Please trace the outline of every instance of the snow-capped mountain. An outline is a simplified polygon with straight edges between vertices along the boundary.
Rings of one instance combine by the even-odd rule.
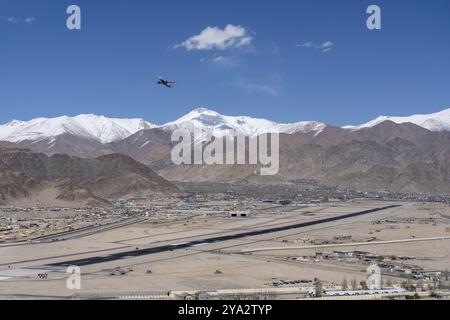
[[[142,119],[116,119],[95,115],[80,115],[73,117],[64,116],[55,118],[39,118],[28,121],[22,121],[14,120],[4,125],[0,125],[0,140],[8,141],[17,143],[25,141],[38,141],[51,139],[65,134],[69,134],[84,138],[91,139],[104,144],[124,139],[140,130],[154,128],[156,126]]]
[[[298,132],[319,134],[326,126],[325,124],[312,121],[307,121],[288,124],[282,124],[264,119],[253,118],[246,116],[226,116],[205,108],[200,108],[194,110],[186,115],[177,120],[161,126],[160,128],[171,131],[178,129],[186,129],[191,130],[195,127],[213,132],[215,136],[220,137],[226,135],[231,130],[243,135],[253,137],[262,134],[275,132],[292,134]]]
[[[232,131],[247,136],[255,136],[265,133],[277,132],[291,134],[299,132],[319,134],[327,125],[317,122],[301,122],[289,124],[282,124],[267,120],[241,116],[226,116],[205,108],[198,108],[177,120],[163,125],[156,125],[141,119],[117,119],[96,115],[81,115],[73,117],[64,116],[55,118],[38,118],[28,121],[22,121],[14,120],[4,125],[0,125],[0,141],[6,141],[18,143],[28,142],[23,145],[28,147],[32,144],[41,143],[39,147],[48,146],[49,149],[53,148],[57,137],[68,135],[90,140],[103,144],[120,141],[142,130],[157,128],[169,131],[177,129],[188,129],[192,131],[194,127],[203,129],[211,132],[218,137],[224,136]],[[70,144],[66,140],[65,145]]]
[[[424,115],[421,114],[403,117],[387,116],[381,116],[367,123],[357,126],[347,126],[343,128],[353,130],[358,130],[375,126],[381,123],[386,121],[390,121],[394,122],[398,124],[408,123],[412,123],[431,131],[437,132],[446,131],[450,131],[450,108],[440,112]]]
[[[198,108],[177,120],[161,125],[156,125],[141,119],[117,119],[94,115],[81,115],[73,117],[64,116],[55,118],[39,118],[28,121],[22,121],[14,120],[4,125],[0,125],[0,141],[6,141],[18,143],[24,143],[28,148],[30,143],[40,143],[47,146],[52,145],[57,137],[68,135],[90,140],[102,144],[120,141],[131,136],[144,129],[162,129],[166,131],[172,131],[176,129],[187,129],[191,130],[195,127],[204,129],[211,132],[218,137],[235,132],[247,136],[255,136],[265,133],[277,132],[289,134],[300,133],[310,134],[317,137],[328,125],[313,121],[306,121],[287,124],[274,122],[269,120],[254,118],[246,116],[227,116],[205,108]],[[398,124],[407,123],[412,123],[435,132],[450,131],[450,108],[443,111],[427,115],[415,115],[407,117],[396,117],[382,116],[360,126],[347,126],[343,128],[354,131],[375,126],[389,120]],[[71,143],[66,141],[66,145]]]

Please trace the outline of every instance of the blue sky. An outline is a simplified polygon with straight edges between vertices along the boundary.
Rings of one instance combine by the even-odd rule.
[[[381,114],[400,115],[434,112],[450,107],[450,0],[398,0],[394,1],[334,0],[280,0],[276,1],[200,0],[149,1],[145,0],[70,0],[0,0],[0,124],[13,119],[27,120],[39,116],[47,117],[93,113],[116,117],[141,117],[153,122],[162,123],[172,120],[197,107],[208,107],[225,114],[236,115],[244,114],[284,122],[316,120],[336,125],[356,124],[365,122]],[[69,31],[66,27],[66,8],[71,4],[80,5],[82,12],[82,31]],[[366,8],[372,3],[382,8],[382,31],[371,31],[366,28]],[[207,27],[216,28],[210,30],[218,42],[193,41],[191,37],[201,34]],[[160,75],[178,81],[172,90],[156,86],[155,82]],[[226,25],[234,26],[226,32]]]

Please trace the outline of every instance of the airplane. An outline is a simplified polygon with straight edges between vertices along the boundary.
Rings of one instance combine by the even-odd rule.
[[[175,82],[167,80],[161,77],[159,77],[159,79],[157,83],[159,85],[163,85],[169,88],[172,88],[172,84],[176,83]]]

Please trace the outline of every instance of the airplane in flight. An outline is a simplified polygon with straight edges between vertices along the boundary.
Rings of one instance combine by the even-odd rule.
[[[172,88],[172,86],[175,82],[167,80],[162,77],[159,77],[159,79],[157,83],[159,85],[163,85],[169,88]]]

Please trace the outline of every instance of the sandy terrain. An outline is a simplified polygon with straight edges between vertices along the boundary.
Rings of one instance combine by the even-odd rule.
[[[66,288],[67,275],[64,268],[49,271],[46,265],[77,259],[106,256],[115,253],[182,243],[210,237],[291,224],[344,214],[392,204],[384,202],[364,201],[334,205],[327,204],[310,207],[291,206],[271,208],[264,207],[256,208],[251,218],[236,219],[198,214],[193,220],[158,225],[147,223],[138,224],[81,238],[61,242],[32,244],[12,246],[0,246],[0,293],[3,297],[20,296],[43,296],[69,297],[73,295],[97,294],[102,295],[140,291],[151,292],[162,292],[186,290],[204,290],[272,287],[273,279],[308,280],[319,278],[326,283],[339,284],[343,278],[365,280],[365,265],[352,261],[295,261],[286,258],[313,255],[319,250],[297,250],[239,254],[241,249],[298,245],[299,239],[320,240],[332,240],[335,236],[348,235],[360,241],[373,237],[381,241],[443,236],[450,236],[450,209],[447,205],[402,203],[400,207],[358,217],[324,224],[208,244],[202,244],[192,247],[82,266],[82,291],[71,291]],[[400,244],[346,247],[344,251],[359,250],[381,255],[411,256],[415,258],[409,263],[429,269],[443,270],[450,269],[450,240],[442,240],[405,244]],[[111,270],[117,267],[130,268],[134,271],[121,276],[110,276]],[[37,274],[43,271],[48,274],[48,279],[40,279]],[[320,250],[331,253],[338,248]],[[393,277],[399,284],[403,279]]]

